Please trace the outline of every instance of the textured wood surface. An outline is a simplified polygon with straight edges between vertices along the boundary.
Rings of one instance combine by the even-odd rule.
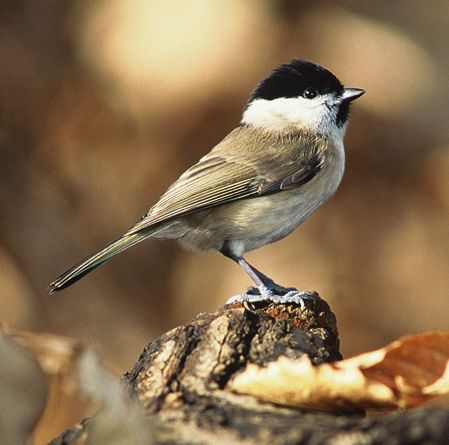
[[[314,300],[307,300],[304,308],[294,304],[279,305],[262,303],[246,308],[239,304],[223,306],[214,313],[200,314],[192,321],[170,331],[148,345],[138,359],[132,370],[123,376],[123,384],[127,391],[145,410],[152,432],[151,444],[280,444],[393,444],[449,443],[449,410],[441,408],[428,408],[372,417],[360,412],[338,415],[287,408],[261,402],[252,397],[235,394],[227,388],[228,381],[249,363],[264,364],[280,356],[297,357],[307,354],[315,364],[341,359],[335,316],[325,301],[318,297]],[[54,440],[52,444],[73,444],[88,443],[89,425],[94,418]]]

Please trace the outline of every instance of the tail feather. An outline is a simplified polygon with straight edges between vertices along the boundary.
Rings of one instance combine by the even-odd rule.
[[[103,264],[117,254],[138,243],[148,237],[148,233],[144,234],[138,232],[129,235],[125,235],[113,241],[96,252],[82,260],[52,282],[49,286],[49,293],[54,293],[67,287],[74,283],[90,272]]]

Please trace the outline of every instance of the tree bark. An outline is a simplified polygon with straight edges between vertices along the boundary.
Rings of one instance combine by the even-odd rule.
[[[263,365],[281,356],[297,358],[306,353],[315,364],[340,360],[339,343],[335,317],[326,302],[318,296],[315,300],[306,300],[304,308],[294,304],[259,303],[251,307],[245,307],[240,303],[224,306],[214,313],[199,314],[193,321],[170,331],[148,345],[138,359],[132,370],[123,376],[122,381],[127,391],[145,410],[152,432],[152,444],[267,444],[276,445],[299,444],[394,444],[449,443],[449,409],[429,408],[399,412],[384,416],[368,417],[362,411],[341,415],[288,408],[261,402],[252,397],[235,394],[227,388],[228,381],[249,363]],[[50,443],[71,445],[81,443],[89,437],[90,419],[74,429],[68,431]]]

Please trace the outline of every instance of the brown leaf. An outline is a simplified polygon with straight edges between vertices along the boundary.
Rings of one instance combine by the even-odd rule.
[[[43,333],[21,332],[10,336],[15,342],[26,348],[34,354],[41,368],[47,377],[48,385],[47,401],[44,412],[38,422],[33,434],[33,438],[36,443],[46,443],[65,429],[71,427],[85,417],[94,413],[99,404],[96,398],[82,392],[79,387],[78,368],[79,359],[85,354],[85,349],[81,343],[73,339],[66,337]]]
[[[25,444],[29,435],[42,412],[45,405],[47,386],[44,374],[41,370],[35,358],[29,351],[15,343],[0,331],[0,432],[0,444]]]
[[[12,336],[15,342],[28,349],[34,354],[48,379],[49,392],[47,396],[47,406],[37,425],[33,437],[36,443],[47,443],[49,439],[88,415],[93,414],[101,404],[101,408],[91,420],[89,427],[89,437],[83,435],[79,443],[100,444],[120,444],[151,443],[151,431],[148,422],[144,422],[140,407],[129,398],[120,384],[118,377],[111,373],[101,362],[96,354],[74,339],[48,334],[38,334],[26,332]],[[67,423],[71,416],[73,420]]]
[[[357,408],[389,409],[411,407],[418,405],[435,396],[449,393],[449,331],[428,333],[404,337],[378,350],[338,362],[313,365],[307,355],[296,361],[282,357],[263,368],[251,364],[230,382],[231,388],[237,392],[251,395],[262,400],[284,405],[326,410],[351,410]]]

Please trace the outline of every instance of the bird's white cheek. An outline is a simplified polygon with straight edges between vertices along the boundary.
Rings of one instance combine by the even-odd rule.
[[[323,114],[326,109],[321,100],[309,100],[302,98],[281,98],[268,101],[269,100],[258,99],[249,104],[243,115],[242,123],[253,125],[264,128],[281,130],[284,128],[293,127],[313,129],[317,128],[324,117]]]
[[[307,126],[316,126],[320,121],[322,119],[323,109],[321,102],[301,98],[297,98],[290,101],[285,99],[280,99],[276,106],[279,113],[283,118],[292,123],[299,122]]]

